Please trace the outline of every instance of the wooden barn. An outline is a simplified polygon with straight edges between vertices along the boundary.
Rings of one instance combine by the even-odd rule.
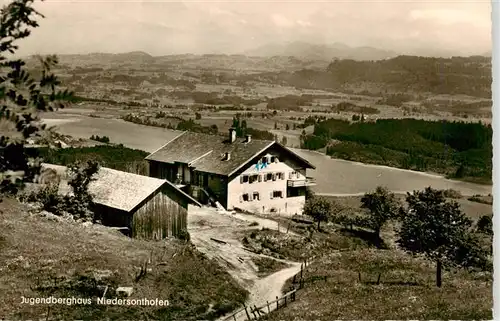
[[[101,220],[103,225],[118,227],[126,227],[126,234],[134,238],[155,239],[162,239],[168,237],[176,237],[181,230],[187,230],[187,218],[189,206],[202,206],[199,202],[166,180],[149,177],[101,167],[95,176],[95,180],[89,184],[89,191],[94,198],[95,208],[93,208],[96,218]],[[42,171],[56,171],[60,177],[59,182],[59,193],[66,194],[71,192],[68,182],[68,176],[67,167],[49,164],[42,164]]]

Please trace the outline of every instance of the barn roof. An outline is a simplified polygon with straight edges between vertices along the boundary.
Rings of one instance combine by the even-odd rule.
[[[246,143],[246,138],[237,138],[232,144],[226,136],[205,134],[186,131],[173,139],[156,151],[147,156],[145,160],[149,160],[167,163],[184,163],[195,167],[197,171],[205,172],[223,175],[230,175],[261,153],[272,146],[278,146],[284,149],[300,162],[307,168],[315,168],[313,165],[289,149],[274,141],[253,139]],[[230,160],[223,159],[226,153],[230,154]]]
[[[159,179],[116,170],[104,167],[100,167],[98,172],[95,176],[95,180],[89,184],[89,191],[94,197],[93,202],[113,208],[129,212],[154,193],[161,187],[167,184],[178,194],[188,200],[189,203],[201,206],[201,204],[171,183],[166,180]],[[71,191],[68,181],[67,167],[63,166],[44,163],[41,168],[50,168],[55,170],[61,177],[61,182],[59,188],[61,193],[66,194]]]

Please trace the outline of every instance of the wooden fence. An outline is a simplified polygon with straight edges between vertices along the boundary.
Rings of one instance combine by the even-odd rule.
[[[306,279],[306,267],[311,262],[306,259],[301,265],[301,270],[297,274],[293,276],[291,289],[287,293],[280,297],[277,296],[276,299],[270,302],[268,301],[263,305],[259,307],[254,305],[253,307],[244,305],[242,308],[234,312],[229,316],[223,319],[223,321],[253,320],[257,320],[274,310],[277,310],[288,305],[287,304],[296,300],[296,292],[303,288],[306,283],[314,282],[316,280],[326,280],[326,277],[322,276],[321,277],[315,276]]]

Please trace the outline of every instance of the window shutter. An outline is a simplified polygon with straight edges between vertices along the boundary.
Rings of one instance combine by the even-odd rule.
[[[270,199],[273,199],[273,192],[270,192]]]
[[[290,172],[289,175],[289,179],[292,179],[293,172]]]
[[[250,192],[248,195],[248,201],[252,201],[253,200],[253,196]]]
[[[259,174],[258,177],[258,182],[261,182],[262,180],[262,175]]]
[[[275,163],[279,163],[279,161],[278,157],[275,157]]]
[[[243,184],[243,176],[240,176],[240,183]]]
[[[272,180],[275,181],[276,179],[276,173],[273,173],[272,176]]]
[[[241,194],[239,197],[240,203],[243,202],[243,197]]]
[[[281,179],[284,180],[285,178],[285,174],[283,171],[281,174]]]

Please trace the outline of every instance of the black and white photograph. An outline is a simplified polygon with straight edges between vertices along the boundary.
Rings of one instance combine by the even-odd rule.
[[[493,320],[493,105],[497,103],[499,75],[493,73],[500,55],[492,49],[496,43],[493,17],[500,12],[498,0],[429,0],[221,1],[113,0],[0,0],[0,320],[328,321],[337,320]]]

